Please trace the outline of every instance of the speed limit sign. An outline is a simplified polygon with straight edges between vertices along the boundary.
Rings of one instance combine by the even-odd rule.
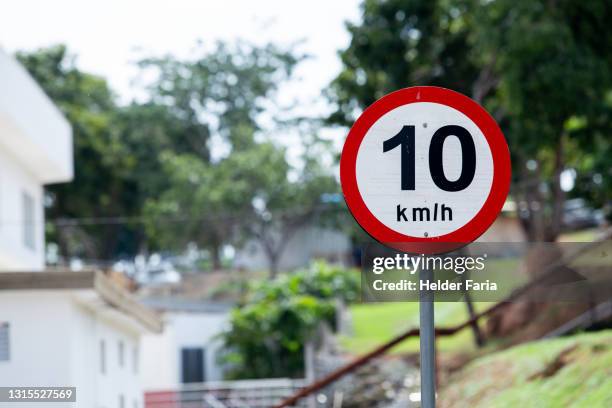
[[[509,151],[505,138],[494,119],[478,104],[462,94],[439,87],[420,86],[403,89],[384,96],[363,112],[349,132],[342,153],[340,165],[342,189],[349,209],[359,224],[378,241],[397,249],[430,253],[451,250],[474,240],[487,230],[501,210],[509,190],[511,170]],[[424,242],[443,243],[443,245],[425,246]]]

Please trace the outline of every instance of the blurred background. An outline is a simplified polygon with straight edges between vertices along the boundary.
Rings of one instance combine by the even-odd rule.
[[[436,325],[450,330],[437,341],[440,406],[612,406],[612,299],[594,295],[580,303],[519,301],[543,279],[571,271],[587,277],[610,275],[610,221],[612,217],[612,5],[609,1],[445,0],[239,1],[22,1],[3,4],[0,20],[0,271],[0,386],[76,386],[78,407],[271,407],[294,395],[284,406],[333,407],[419,407],[418,303],[362,303],[359,270],[363,246],[371,241],[349,214],[339,184],[338,159],[348,129],[365,107],[392,90],[417,85],[438,85],[462,92],[484,106],[498,121],[510,145],[513,169],[511,193],[500,216],[480,240],[513,244],[497,253],[491,267],[517,275],[513,297],[499,303],[463,301],[436,304]]]

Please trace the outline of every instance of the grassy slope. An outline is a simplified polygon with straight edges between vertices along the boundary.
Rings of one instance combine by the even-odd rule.
[[[351,311],[353,322],[353,332],[351,336],[341,337],[341,343],[347,351],[356,354],[362,354],[400,334],[406,330],[418,326],[419,322],[419,307],[417,302],[409,303],[386,303],[353,305]],[[467,312],[464,303],[455,303],[435,303],[435,318],[437,327],[445,327],[461,323],[467,319]],[[440,339],[438,345],[440,351],[463,351],[468,352],[474,350],[472,334],[469,330],[464,330],[456,335]],[[393,353],[418,352],[418,336],[403,342],[394,348]],[[487,307],[488,303],[476,303],[477,310],[482,310]]]
[[[395,336],[413,327],[418,327],[419,321],[419,308],[417,302],[408,302],[402,303],[396,302],[394,303],[370,303],[353,305],[350,310],[353,322],[353,333],[349,336],[341,337],[341,343],[348,352],[355,354],[362,354],[391,339]],[[461,302],[437,302],[435,306],[436,327],[446,327],[459,324],[467,320],[468,316],[465,304]],[[464,330],[455,336],[441,338],[438,343],[439,350],[447,351],[471,352],[475,349],[471,330]],[[518,261],[510,259],[488,261],[488,268],[495,268],[502,277],[504,272],[510,275],[515,273]],[[403,342],[394,349],[393,353],[418,352],[418,337]],[[512,287],[522,284],[522,278],[513,277],[508,285],[508,294]],[[493,303],[481,302],[475,302],[476,311],[482,311]]]
[[[519,407],[523,408],[572,407],[612,407],[612,330],[602,332],[583,334],[570,337],[534,342],[522,345],[475,360],[451,378],[448,386],[441,390],[440,407]],[[566,362],[557,372],[548,372],[548,376],[531,378],[538,373],[542,373],[563,351],[569,351],[565,358]]]

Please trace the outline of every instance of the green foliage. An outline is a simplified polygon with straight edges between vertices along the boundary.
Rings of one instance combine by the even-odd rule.
[[[129,176],[135,160],[124,148],[123,140],[119,136],[114,125],[117,113],[115,98],[104,79],[81,71],[75,66],[75,60],[62,45],[27,53],[18,53],[17,57],[30,73],[59,107],[71,124],[74,134],[75,178],[73,182],[48,187],[47,192],[53,202],[47,213],[49,218],[128,216],[138,211],[138,200],[133,199],[134,185]],[[92,258],[105,258],[116,251],[122,235],[118,227],[102,228],[96,226],[70,227],[52,225],[50,240],[59,243],[63,256],[69,253]]]
[[[234,152],[227,157],[215,163],[210,163],[193,154],[178,155],[171,153],[162,154],[162,169],[167,181],[167,188],[158,196],[149,200],[146,204],[144,210],[149,219],[148,226],[150,234],[157,237],[159,245],[169,249],[182,247],[188,242],[196,242],[200,247],[208,248],[215,254],[214,259],[218,259],[218,251],[221,245],[229,242],[237,229],[246,223],[253,222],[252,216],[253,212],[252,199],[259,195],[273,192],[277,187],[285,185],[288,169],[283,150],[276,147],[270,143],[257,143],[247,150]],[[160,219],[176,220],[176,222],[159,222]]]
[[[434,85],[452,88],[460,92],[470,93],[472,84],[478,73],[477,67],[466,55],[470,52],[468,42],[468,28],[462,18],[466,6],[463,1],[453,2],[434,0],[391,0],[387,1],[365,0],[362,4],[362,20],[359,24],[348,23],[347,28],[351,36],[350,45],[340,55],[344,68],[333,82],[330,95],[339,108],[331,118],[332,122],[347,125],[351,124],[359,110],[368,106],[385,94],[412,85]]]
[[[226,244],[241,245],[247,236],[259,241],[269,259],[271,270],[275,271],[280,254],[293,233],[312,219],[323,193],[337,192],[338,188],[334,177],[311,157],[304,156],[305,166],[290,166],[284,149],[267,140],[265,136],[271,129],[260,124],[262,116],[268,116],[273,129],[287,125],[276,118],[282,108],[274,104],[274,95],[281,83],[289,79],[298,58],[291,53],[273,46],[257,47],[242,43],[232,46],[220,43],[212,50],[198,48],[196,59],[178,60],[172,57],[145,60],[141,64],[142,69],[154,69],[159,76],[149,87],[154,105],[164,106],[193,131],[183,137],[189,142],[186,151],[166,151],[161,157],[161,167],[167,184],[161,193],[148,199],[145,205],[148,235],[154,238],[159,246],[174,248],[193,242],[209,250],[215,268],[219,268],[219,249]],[[218,157],[211,157],[208,146],[213,134],[229,152]],[[181,223],[159,223],[164,219],[178,219]]]
[[[210,138],[214,135],[218,136],[236,150],[247,149],[255,143],[255,134],[261,130],[259,115],[267,110],[266,102],[270,101],[278,87],[290,77],[295,66],[299,59],[289,50],[284,50],[272,45],[268,45],[260,47],[241,42],[231,45],[220,41],[211,49],[199,43],[192,58],[182,60],[169,56],[158,58],[147,58],[139,63],[140,68],[157,74],[156,80],[149,84],[148,89],[153,104],[167,107],[173,115],[180,118],[186,130],[181,139],[187,148],[182,151],[194,154],[207,161],[210,157]]]
[[[447,386],[440,390],[440,405],[444,407],[551,407],[609,407],[612,403],[612,378],[610,371],[612,364],[612,332],[608,330],[595,333],[586,333],[554,339],[531,342],[477,359],[451,377]]]
[[[346,352],[356,355],[361,355],[388,341],[405,331],[419,326],[419,302],[388,302],[386,303],[372,303],[354,304],[350,308],[352,327],[352,334],[341,337],[341,344]],[[477,351],[472,332],[468,329],[451,336],[441,336],[437,341],[438,351],[443,355],[450,355],[459,354],[466,355]],[[436,327],[448,327],[460,324],[466,321],[469,317],[465,304],[461,302],[437,302],[435,306]],[[394,354],[414,354],[419,352],[419,340],[418,336],[402,342],[390,351]],[[491,303],[477,302],[474,305],[477,311],[481,311],[491,306]]]
[[[73,218],[98,219],[140,217],[146,197],[157,195],[168,186],[167,178],[160,175],[162,151],[181,153],[190,152],[190,145],[184,140],[192,134],[190,125],[168,107],[150,102],[125,106],[118,105],[113,94],[104,79],[77,69],[74,56],[70,55],[64,46],[55,46],[30,52],[17,53],[17,57],[48,95],[63,111],[73,128],[74,142],[75,176],[73,182],[47,187],[47,193],[53,203],[47,211],[47,219]],[[49,224],[49,241],[58,243],[65,259],[73,256],[106,260],[125,255],[136,255],[149,240],[139,223],[107,223],[94,221],[82,223]]]
[[[399,88],[416,85],[439,85],[468,94],[494,114],[509,141],[514,169],[514,194],[521,207],[521,219],[530,238],[538,240],[554,240],[559,233],[565,193],[561,190],[560,176],[563,170],[571,168],[582,173],[576,193],[585,195],[600,206],[606,201],[611,189],[609,160],[611,149],[609,130],[612,126],[612,59],[607,49],[612,39],[612,7],[611,2],[571,0],[547,2],[527,0],[500,0],[484,2],[473,0],[450,1],[446,0],[365,0],[362,5],[362,22],[346,26],[351,34],[350,45],[340,53],[344,68],[331,85],[330,98],[338,106],[330,121],[349,125],[359,112],[384,94]]]
[[[297,60],[291,53],[272,46],[257,47],[242,43],[231,46],[219,42],[211,51],[199,46],[193,59],[181,60],[169,56],[162,58],[151,58],[141,61],[140,68],[157,72],[157,78],[148,86],[152,105],[164,109],[179,122],[182,132],[175,135],[177,147],[157,152],[165,182],[158,194],[148,197],[144,206],[147,234],[155,246],[171,250],[183,248],[189,241],[209,250],[215,270],[220,267],[220,247],[233,241],[243,224],[250,221],[252,214],[252,201],[259,193],[272,191],[286,180],[288,169],[283,150],[268,142],[257,142],[256,137],[262,130],[259,124],[259,115],[265,111],[264,100],[271,98],[279,85],[289,77]],[[229,154],[214,161],[210,151],[212,136],[218,137],[217,143],[229,148]]]
[[[62,45],[16,55],[22,63],[64,113],[73,127],[75,144],[75,181],[51,187],[46,191],[53,202],[47,213],[48,219],[69,218],[88,219],[84,222],[52,223],[48,226],[49,241],[59,243],[64,260],[77,256],[95,260],[111,260],[121,256],[133,256],[145,250],[182,250],[190,242],[209,250],[214,268],[220,268],[220,248],[227,244],[241,245],[247,234],[262,242],[274,268],[287,241],[297,229],[313,219],[322,194],[338,192],[337,182],[312,151],[318,141],[314,136],[303,158],[304,166],[289,165],[285,150],[267,139],[267,133],[282,126],[298,125],[277,119],[283,109],[273,103],[275,92],[290,76],[299,58],[289,51],[270,45],[259,47],[243,43],[230,44],[220,43],[209,49],[200,44],[191,59],[177,59],[171,56],[145,59],[139,63],[140,72],[156,75],[146,89],[149,96],[145,102],[133,102],[125,106],[118,105],[105,80],[77,69],[74,59]],[[213,155],[214,148],[223,152]]]
[[[306,341],[312,338],[316,329],[321,322],[329,322],[333,327],[334,321],[336,298],[352,303],[359,297],[359,275],[357,271],[344,269],[321,262],[315,262],[310,268],[291,274],[284,274],[271,281],[260,282],[252,286],[246,304],[233,310],[229,330],[223,334],[223,340],[229,353],[223,358],[230,366],[229,377],[234,379],[288,377],[299,377],[303,375],[303,346]]]
[[[560,172],[567,168],[575,169],[579,176],[577,193],[593,200],[600,207],[605,201],[602,196],[611,191],[609,165],[603,157],[610,154],[609,130],[612,123],[612,105],[609,96],[612,91],[612,59],[606,49],[612,38],[612,31],[608,22],[612,14],[612,7],[609,2],[583,2],[579,1],[537,2],[501,0],[493,2],[486,7],[474,9],[474,47],[481,51],[481,62],[490,66],[497,79],[497,83],[486,101],[496,109],[511,147],[516,183],[515,194],[519,200],[531,201],[536,200],[542,203],[542,210],[523,213],[531,225],[543,220],[545,224],[534,236],[553,240],[559,232],[559,224],[564,195],[560,188]],[[594,185],[592,177],[597,174],[604,182]],[[528,170],[526,164],[530,161],[537,165]]]

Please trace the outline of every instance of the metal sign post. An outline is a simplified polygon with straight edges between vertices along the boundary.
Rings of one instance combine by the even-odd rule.
[[[420,301],[419,307],[420,315],[420,356],[421,378],[421,404],[422,408],[435,408],[435,334],[434,311],[434,294],[432,290],[427,289],[419,291]],[[419,273],[419,280],[422,282],[431,282],[433,279],[433,271],[428,268],[422,268]]]

